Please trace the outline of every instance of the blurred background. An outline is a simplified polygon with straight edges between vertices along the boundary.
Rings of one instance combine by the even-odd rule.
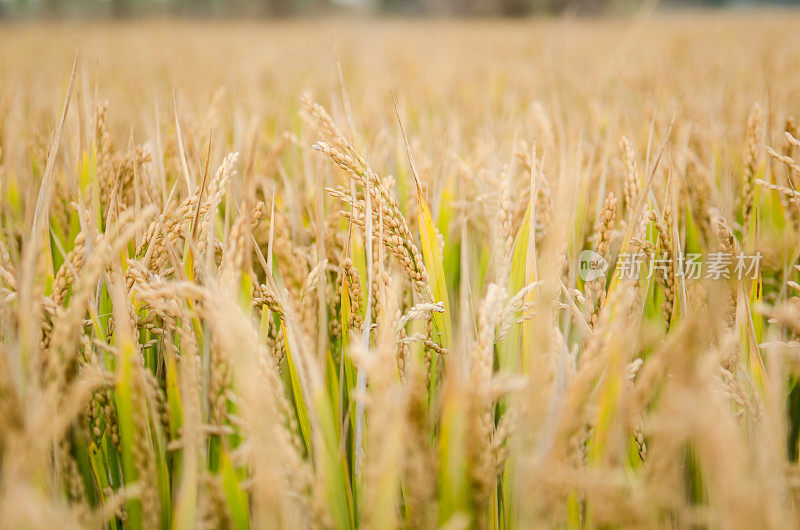
[[[311,16],[360,13],[369,15],[396,14],[410,16],[494,16],[517,17],[537,15],[572,13],[580,15],[627,12],[636,9],[644,0],[0,0],[0,18],[12,19],[41,18],[113,18],[167,16],[194,17],[280,17]],[[731,6],[753,6],[769,4],[800,5],[800,0],[669,0],[660,2],[660,6],[669,8]]]

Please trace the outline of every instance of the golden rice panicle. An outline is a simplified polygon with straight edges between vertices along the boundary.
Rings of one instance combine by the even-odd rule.
[[[107,100],[97,105],[94,124],[94,147],[97,158],[97,167],[98,181],[100,185],[100,193],[101,203],[107,208],[109,204],[113,186],[113,168],[111,136],[108,129],[108,110],[109,104]]]
[[[492,445],[495,431],[494,416],[494,401],[492,397],[491,387],[493,375],[493,353],[496,340],[496,330],[507,298],[504,288],[496,284],[490,284],[479,311],[476,342],[473,347],[471,376],[468,386],[462,389],[469,397],[469,418],[470,424],[468,446],[472,463],[470,470],[470,478],[472,485],[472,500],[482,513],[496,480],[496,469]]]
[[[295,242],[293,237],[291,225],[285,214],[276,210],[270,221],[270,228],[273,232],[273,255],[285,285],[290,291],[298,296],[305,280],[310,272],[310,258],[305,248]]]
[[[201,527],[218,529],[219,530],[232,530],[235,528],[227,501],[224,495],[223,486],[221,478],[206,472],[203,476],[202,500],[200,502],[201,515],[198,522]]]
[[[228,183],[237,176],[237,166],[240,153],[232,152],[226,156],[208,185],[206,196],[199,209],[197,215],[199,227],[194,227],[197,234],[197,242],[200,253],[204,253],[209,243],[213,247],[217,243],[216,232],[216,218],[218,214],[218,208],[227,189]]]
[[[395,347],[397,337],[393,317],[397,309],[397,285],[382,284],[377,295],[381,306],[378,312],[376,347],[373,355],[362,360],[369,381],[366,399],[366,413],[369,419],[366,425],[363,477],[365,496],[364,500],[365,526],[388,527],[396,524],[395,514],[400,506],[399,492],[394,486],[400,479],[405,446],[404,435],[407,431],[405,421],[407,417],[408,395],[402,387],[396,368]],[[386,482],[387,477],[393,477],[392,482]]]
[[[616,219],[617,205],[617,198],[611,191],[604,200],[600,216],[597,223],[596,230],[596,247],[598,252],[605,257],[608,256]]]
[[[342,261],[343,279],[345,283],[350,303],[350,313],[349,326],[353,329],[360,329],[363,324],[363,320],[360,314],[362,309],[363,299],[361,284],[358,271],[349,256]]]
[[[664,291],[664,301],[662,305],[662,313],[668,330],[672,319],[676,292],[676,268],[675,251],[673,245],[672,226],[672,214],[669,208],[664,211],[663,219],[659,218],[654,212],[650,212],[650,218],[653,222],[658,233],[659,238],[657,248],[657,253],[660,249],[661,254],[654,263],[658,263],[660,270],[657,279],[661,285]]]
[[[718,242],[718,249],[723,252],[732,253],[737,252],[739,248],[738,242],[734,233],[726,219],[718,214],[715,220],[715,225]]]
[[[237,407],[244,444],[242,449],[253,470],[250,494],[255,503],[254,521],[263,526],[290,527],[310,519],[311,524],[324,525],[329,519],[325,506],[320,505],[314,497],[315,475],[312,462],[305,458],[303,441],[299,439],[299,428],[294,406],[289,400],[275,364],[259,342],[256,331],[229,293],[217,293],[214,304],[209,307],[212,333],[218,335],[215,341],[222,355],[230,365],[233,384],[237,390]]]
[[[501,176],[500,184],[499,203],[499,222],[501,229],[501,239],[502,245],[501,247],[503,255],[510,256],[512,250],[514,237],[512,225],[513,223],[510,175],[506,169]]]
[[[631,211],[639,197],[643,186],[636,161],[636,154],[632,143],[627,137],[623,136],[620,140],[620,148],[622,151],[625,168],[624,189],[624,196],[626,209]]]
[[[785,144],[782,151],[782,155],[791,157],[795,148],[798,146],[796,141],[793,141],[792,138],[797,139],[798,137],[798,131],[796,122],[794,118],[790,117],[786,120],[784,127]]]
[[[155,455],[151,439],[152,435],[150,420],[148,413],[149,408],[143,375],[140,380],[133,386],[134,398],[134,444],[132,449],[140,490],[140,497],[145,526],[149,528],[155,528],[159,525],[161,508],[156,472]],[[141,366],[139,370],[147,370]]]
[[[687,164],[685,182],[684,188],[688,194],[692,211],[692,217],[700,229],[704,244],[709,247],[715,239],[715,231],[711,214],[712,203],[711,190],[707,172],[699,168],[695,162],[691,161]]]
[[[524,141],[520,141],[515,150],[515,154],[523,169],[525,179],[522,186],[524,193],[520,194],[517,210],[523,212],[529,205],[531,177],[535,175],[536,199],[535,207],[536,213],[536,222],[535,226],[537,242],[539,242],[547,235],[553,213],[553,195],[550,182],[544,171],[543,161],[536,158],[536,144],[532,142],[530,146]],[[522,213],[518,213],[516,217],[521,217]]]
[[[322,141],[315,143],[314,148],[331,159],[335,164],[370,196],[370,206],[373,227],[383,226],[383,230],[379,236],[377,230],[373,230],[373,238],[378,242],[382,241],[387,251],[395,256],[408,276],[413,282],[415,290],[426,300],[430,300],[432,296],[428,282],[428,276],[422,256],[415,243],[406,219],[400,210],[395,196],[342,136],[333,137],[327,136],[335,133],[327,125],[329,118],[316,120],[317,132],[333,144]],[[340,189],[325,188],[331,196],[344,202],[351,208],[347,211],[342,210],[338,212],[366,234],[368,209],[366,197],[362,199],[350,197],[348,193]],[[315,111],[315,116],[320,113]]]
[[[725,254],[734,255],[738,252],[740,248],[732,229],[724,217],[720,215],[716,219],[716,232],[718,240],[718,251]],[[725,321],[729,328],[733,328],[736,321],[737,301],[736,292],[730,291],[727,295],[727,306],[725,309]]]
[[[331,141],[340,148],[346,151],[351,151],[349,145],[337,128],[333,120],[322,105],[314,102],[309,93],[304,93],[301,97],[301,104],[304,118],[311,122],[322,137]]]
[[[617,215],[617,197],[611,192],[606,197],[595,226],[594,235],[596,252],[606,260],[610,259],[609,253]],[[593,326],[597,324],[600,312],[605,301],[606,289],[606,275],[601,276],[586,283],[585,289],[586,299],[589,304],[590,322]]]
[[[212,346],[209,353],[208,382],[208,414],[211,425],[218,427],[226,423],[228,419],[228,394],[232,380],[230,366],[222,352],[223,348],[216,341],[219,337],[215,334],[212,338]]]
[[[492,220],[493,248],[493,255],[496,261],[494,268],[496,281],[503,285],[507,282],[511,261],[514,240],[513,227],[513,213],[510,188],[511,190],[510,176],[506,167],[499,176],[497,184],[498,188],[497,199],[494,205],[495,216]]]
[[[771,146],[766,148],[768,154],[774,159],[784,164],[788,171],[792,174],[791,179],[796,179],[799,174],[800,176],[800,164],[791,157],[777,153]],[[796,190],[789,188],[792,192],[796,193]]]
[[[405,390],[407,394],[406,413],[407,434],[404,438],[405,444],[405,451],[403,475],[409,486],[408,495],[404,500],[408,514],[409,527],[428,528],[436,525],[436,475],[430,471],[436,469],[437,463],[435,449],[429,442],[432,435],[427,409],[427,377],[419,363],[414,362],[406,371]]]
[[[779,160],[784,162],[783,179],[779,180],[777,176],[773,174],[773,181],[757,179],[756,184],[779,192],[781,202],[784,207],[786,217],[792,224],[795,230],[800,229],[800,196],[796,193],[800,187],[800,172],[793,171],[791,163],[795,152],[800,146],[796,121],[791,117],[786,120],[784,127],[784,141]],[[768,147],[767,152],[771,155],[775,151]]]
[[[61,305],[65,298],[70,285],[74,279],[75,274],[79,272],[83,266],[85,250],[85,236],[84,232],[79,232],[74,241],[73,248],[66,256],[53,281],[52,290],[50,297],[54,305]]]
[[[97,282],[117,253],[124,247],[148,216],[135,220],[132,212],[127,212],[102,235],[95,238],[94,251],[86,262],[74,286],[73,294],[66,309],[55,313],[52,326],[52,334],[48,340],[42,340],[44,349],[40,352],[43,372],[36,375],[43,377],[46,383],[61,392],[74,374],[74,368],[79,359],[79,347],[84,315],[92,302]]]
[[[250,205],[245,201],[238,216],[231,228],[227,247],[223,255],[223,259],[220,268],[220,283],[232,293],[238,286],[238,281],[242,274],[248,273],[249,261],[251,226],[253,215]]]
[[[761,126],[761,109],[759,105],[755,105],[747,121],[746,140],[746,151],[744,159],[744,164],[742,186],[742,214],[744,223],[749,224],[752,211],[754,206],[755,196],[755,181],[757,173],[759,169],[759,161],[760,145],[759,138]]]
[[[784,132],[784,138],[785,142],[780,153],[771,147],[767,146],[766,150],[770,157],[782,163],[786,170],[786,174],[787,186],[771,182],[767,182],[759,180],[758,184],[769,187],[776,190],[789,197],[796,197],[800,196],[798,189],[800,186],[800,164],[793,158],[795,150],[800,149],[800,140],[795,122],[791,118],[786,121]]]

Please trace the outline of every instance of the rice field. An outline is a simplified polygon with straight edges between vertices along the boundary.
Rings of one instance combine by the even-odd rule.
[[[0,528],[188,529],[193,528],[797,528],[800,523],[800,132],[800,11],[675,12],[598,19],[466,20],[145,21],[0,24]]]

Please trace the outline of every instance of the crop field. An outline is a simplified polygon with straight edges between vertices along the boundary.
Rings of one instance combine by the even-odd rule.
[[[370,19],[239,21],[24,22],[0,24],[0,528],[184,529],[361,528],[798,528],[800,509],[800,11],[643,12],[630,18],[500,20]]]

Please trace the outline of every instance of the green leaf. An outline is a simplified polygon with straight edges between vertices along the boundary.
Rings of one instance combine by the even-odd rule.
[[[452,344],[451,313],[441,251],[439,245],[434,221],[420,185],[417,182],[418,200],[418,216],[423,258],[429,277],[433,299],[437,302],[444,302],[445,313],[434,312],[432,317],[435,327],[439,331],[442,347],[449,350]],[[438,367],[437,355],[432,353],[430,367],[430,387],[429,402],[434,405],[436,398],[436,394]]]

